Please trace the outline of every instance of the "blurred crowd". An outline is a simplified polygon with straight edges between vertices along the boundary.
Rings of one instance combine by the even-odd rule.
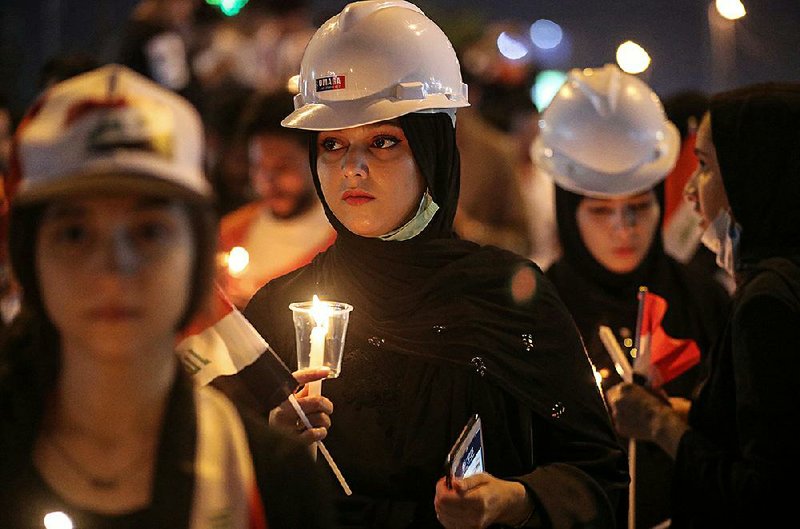
[[[410,517],[460,528],[465,491],[439,485],[431,502],[440,456],[400,419],[410,408],[430,433],[457,426],[473,395],[503,433],[491,440],[506,447],[502,479],[479,482],[507,502],[491,521],[520,521],[518,527],[590,527],[565,521],[586,514],[562,492],[574,486],[612,501],[586,509],[615,527],[667,527],[672,516],[680,527],[701,527],[685,520],[712,521],[722,509],[734,521],[729,482],[773,499],[775,466],[760,465],[764,438],[785,450],[784,439],[768,426],[743,427],[735,418],[759,416],[758,398],[773,399],[758,362],[741,364],[764,340],[784,350],[787,329],[797,323],[797,245],[793,212],[797,184],[777,177],[797,170],[796,144],[769,153],[778,192],[749,178],[763,167],[754,145],[775,132],[760,116],[779,117],[781,104],[796,112],[796,88],[760,88],[718,96],[695,91],[658,95],[645,81],[610,64],[571,69],[548,106],[538,109],[531,94],[542,69],[533,59],[509,59],[497,48],[498,37],[525,31],[513,23],[493,23],[451,43],[456,55],[437,61],[450,42],[420,60],[444,79],[445,64],[461,66],[457,86],[469,85],[468,104],[449,92],[446,106],[427,106],[426,96],[413,99],[420,106],[390,115],[368,99],[385,95],[351,96],[352,114],[325,100],[328,81],[344,94],[344,77],[317,77],[312,102],[299,66],[323,54],[307,44],[321,38],[308,0],[249,0],[238,17],[225,17],[201,0],[141,0],[128,18],[115,61],[142,75],[196,111],[202,124],[201,172],[202,204],[218,218],[212,276],[225,295],[282,352],[294,350],[286,300],[323,286],[340,297],[353,296],[369,316],[357,315],[350,333],[362,344],[349,352],[353,387],[334,389],[324,396],[296,393],[316,422],[303,426],[287,403],[270,402],[271,421],[308,444],[327,436],[333,399],[342,404],[336,420],[356,431],[368,417],[377,417],[355,444],[335,432],[329,440],[364,487],[359,508],[375,520],[399,519],[377,494],[390,458],[388,446],[361,460],[380,436],[403,438],[402,455],[427,456],[425,499],[403,497],[423,489],[415,478],[384,490],[392,510],[402,503],[425,504]],[[395,215],[388,230],[369,231],[338,202],[357,203],[366,196],[325,187],[336,171],[347,172],[342,153],[390,149],[416,168],[410,214]],[[6,237],[10,208],[2,191],[18,189],[14,133],[41,110],[34,101],[30,115],[18,123],[0,93],[0,232]],[[111,83],[136,75],[109,73],[92,54],[55,56],[42,69],[38,83],[42,93],[86,71]],[[0,247],[0,326],[5,330],[19,312],[23,296],[2,240]],[[395,8],[436,26],[405,1],[377,6],[365,1],[352,9],[373,12]],[[689,493],[693,479],[724,491],[698,507]],[[765,299],[772,318],[729,312],[731,304],[750,311]],[[578,448],[587,438],[604,448],[596,463]],[[372,61],[332,32],[353,63]],[[117,204],[102,194],[87,210],[108,213]],[[402,165],[382,152],[371,161],[402,174]],[[657,360],[642,356],[661,336],[666,353]],[[314,122],[327,103],[338,126]],[[797,125],[781,122],[780,138],[795,138]],[[586,413],[586,423],[563,410],[565,401]],[[760,273],[772,274],[772,283],[743,286]],[[776,321],[784,328],[764,337],[756,331]],[[255,396],[263,379],[240,377]],[[404,374],[403,384],[394,384],[387,362]],[[511,460],[515,450],[529,451],[534,460]],[[413,474],[415,461],[403,460],[403,478]],[[669,498],[676,488],[684,508],[682,513]],[[627,442],[628,475],[623,468],[623,442]],[[312,382],[327,375],[316,373],[296,382]],[[568,460],[548,476],[539,471]],[[741,129],[760,132],[744,142]],[[443,435],[435,440],[446,450],[451,441]],[[404,186],[390,189],[402,203]],[[393,217],[390,210],[373,213],[375,218]],[[737,446],[738,435],[757,446]],[[473,367],[464,377],[453,365]],[[547,439],[529,438],[538,427]]]
[[[124,29],[117,60],[187,98],[200,112],[205,128],[207,174],[216,192],[218,213],[223,216],[219,255],[220,279],[226,292],[240,307],[265,282],[303,264],[331,242],[333,236],[314,197],[305,160],[305,138],[280,127],[281,116],[291,109],[302,53],[320,21],[313,19],[309,0],[249,0],[237,17],[225,17],[215,8],[197,0],[143,0],[134,8]],[[557,259],[561,252],[556,226],[554,185],[538,172],[531,160],[530,147],[538,131],[538,110],[531,97],[540,67],[531,59],[511,60],[498,52],[497,35],[524,31],[509,21],[466,32],[455,44],[470,91],[470,106],[459,115],[458,142],[462,159],[462,180],[455,228],[461,237],[483,244],[492,244],[528,257],[545,269]],[[82,53],[52,57],[43,67],[38,81],[40,89],[100,65],[93,55]],[[689,92],[663,100],[668,114],[686,136],[705,110],[705,94]],[[679,223],[665,223],[668,250],[684,262],[710,263],[714,259],[693,241],[680,241]],[[0,93],[0,174],[5,174],[14,124],[6,101]],[[694,168],[691,151],[681,174],[667,180],[666,221],[681,202],[682,184]],[[3,297],[4,322],[15,312],[14,295]],[[2,271],[3,293],[13,288]]]

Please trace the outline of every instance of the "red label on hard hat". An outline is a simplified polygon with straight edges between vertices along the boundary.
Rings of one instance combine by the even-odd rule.
[[[345,89],[345,75],[336,75],[334,76],[329,76],[316,79],[316,92],[320,92],[332,90]]]

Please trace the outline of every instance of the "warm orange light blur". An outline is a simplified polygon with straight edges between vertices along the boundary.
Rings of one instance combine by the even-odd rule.
[[[245,248],[239,246],[232,248],[226,257],[226,265],[228,269],[228,273],[233,277],[236,277],[243,273],[249,264],[249,254]]]
[[[59,511],[55,511],[46,514],[43,520],[45,529],[72,529],[74,526],[72,520],[63,512]]]
[[[719,14],[723,17],[729,20],[736,20],[745,16],[746,10],[744,6],[740,0],[716,0],[715,6]]]

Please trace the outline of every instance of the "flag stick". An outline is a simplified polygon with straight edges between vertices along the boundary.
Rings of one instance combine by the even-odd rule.
[[[628,529],[636,529],[636,439],[629,439],[628,445],[629,467],[630,482],[629,495]],[[636,328],[634,340],[636,352],[636,358],[634,358],[634,365],[636,360],[641,354],[640,348],[641,344],[641,337],[645,297],[648,290],[646,286],[640,286],[638,294],[638,306]]]
[[[321,396],[322,384],[322,380],[317,380],[307,384],[308,388],[308,397],[317,396]],[[310,448],[311,457],[315,462],[317,459],[317,450],[318,446],[315,442]]]
[[[352,492],[341,472],[321,440],[315,443],[330,467],[343,489],[346,495],[351,496]],[[288,399],[298,416],[306,427],[306,428],[311,429],[312,425],[293,394],[290,394]]]
[[[636,493],[636,443],[635,439],[629,439],[628,444],[629,468],[630,479],[629,492],[628,529],[636,529],[636,511],[635,507]]]
[[[629,362],[610,328],[606,326],[601,325],[599,329],[599,336],[613,362],[619,367],[623,381],[630,383],[633,381],[633,371]],[[628,529],[635,529],[635,505],[636,447],[635,440],[630,439],[628,443],[629,473],[630,477],[629,494]]]

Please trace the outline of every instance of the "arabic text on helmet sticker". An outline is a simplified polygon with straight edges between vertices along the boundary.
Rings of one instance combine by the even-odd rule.
[[[316,92],[320,92],[332,90],[337,90],[345,88],[345,75],[334,75],[318,78],[316,80]]]

